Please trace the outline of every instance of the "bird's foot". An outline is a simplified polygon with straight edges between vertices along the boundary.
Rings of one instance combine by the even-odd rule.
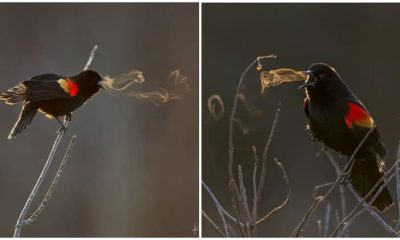
[[[72,120],[72,113],[68,113],[70,114],[65,115],[65,120],[69,122]]]
[[[63,133],[64,135],[67,131],[67,127],[66,126],[62,124],[61,126],[57,131],[58,134]]]
[[[59,123],[61,125],[60,129],[57,130],[58,135],[59,134],[61,133],[65,134],[67,130],[67,127],[57,116],[56,119]]]

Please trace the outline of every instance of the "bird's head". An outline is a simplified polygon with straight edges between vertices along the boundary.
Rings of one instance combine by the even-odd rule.
[[[82,94],[84,94],[87,98],[98,92],[100,88],[104,89],[102,83],[104,80],[98,73],[92,70],[86,70],[81,72],[77,75],[73,77],[74,81],[77,83]]]
[[[349,91],[346,85],[342,81],[339,75],[334,68],[327,64],[323,63],[315,63],[310,66],[307,71],[303,72],[308,75],[308,78],[304,84],[299,87],[299,89],[305,88],[307,93],[310,97],[321,98],[335,98],[347,93]]]

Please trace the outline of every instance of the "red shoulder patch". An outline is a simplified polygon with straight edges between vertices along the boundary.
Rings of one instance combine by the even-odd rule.
[[[59,79],[58,82],[61,88],[66,92],[72,97],[76,96],[79,90],[79,88],[77,84],[69,78],[65,78],[67,79]]]
[[[374,125],[374,121],[367,111],[366,111],[360,106],[352,102],[348,102],[348,112],[346,116],[345,117],[345,122],[348,128],[353,128],[353,124],[354,124],[361,127],[368,128],[372,128]]]

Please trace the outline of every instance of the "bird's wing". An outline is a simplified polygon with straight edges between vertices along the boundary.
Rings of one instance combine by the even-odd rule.
[[[351,132],[361,141],[364,137],[370,130],[372,128],[374,128],[367,140],[368,143],[372,145],[381,158],[385,157],[386,152],[384,146],[381,136],[377,128],[373,118],[371,117],[369,113],[366,109],[363,104],[355,101],[348,101],[347,104],[347,113],[344,119],[346,125]]]
[[[35,76],[28,80],[22,83],[26,89],[25,91],[26,101],[33,102],[57,99],[74,97],[78,93],[79,89],[78,85],[69,78],[60,76],[53,74],[45,74],[41,75]]]

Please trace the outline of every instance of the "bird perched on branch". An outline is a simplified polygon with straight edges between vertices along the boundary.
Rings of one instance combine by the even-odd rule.
[[[370,132],[370,134],[360,148],[354,158],[354,162],[348,170],[348,177],[344,179],[350,182],[358,193],[363,197],[367,195],[374,186],[384,174],[384,164],[385,148],[380,134],[377,128],[374,120],[365,106],[351,91],[341,78],[334,68],[326,64],[321,63],[317,63],[310,66],[305,72],[308,76],[307,80],[299,89],[305,89],[306,97],[304,103],[305,113],[309,119],[309,123],[308,127],[312,138],[323,143],[327,147],[343,154],[347,156],[351,156],[366,134]],[[386,186],[371,205],[380,211],[384,211],[393,205],[392,198]],[[367,201],[372,198],[383,183],[382,181],[380,184],[370,196]]]
[[[65,116],[70,120],[72,111],[81,106],[91,97],[98,92],[100,88],[103,88],[102,83],[103,78],[96,72],[91,70],[86,70],[74,76],[70,77],[61,76],[54,74],[44,74],[33,77],[29,80],[24,81],[0,94],[0,100],[4,100],[6,104],[13,105],[22,102],[22,109],[17,121],[9,134],[8,139],[10,139],[21,133],[32,121],[37,111],[42,112],[47,117],[51,119],[55,118],[61,125],[60,131],[66,131],[66,128],[58,117]]]

